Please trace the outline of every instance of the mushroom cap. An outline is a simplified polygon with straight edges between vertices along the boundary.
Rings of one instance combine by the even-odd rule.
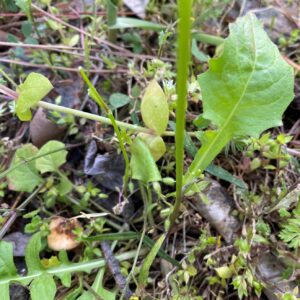
[[[75,240],[76,236],[73,232],[75,229],[79,228],[83,229],[81,225],[77,219],[68,219],[61,217],[56,217],[51,220],[49,225],[50,233],[47,238],[48,245],[50,249],[57,251],[65,250],[69,250],[73,249],[81,243],[79,241]]]

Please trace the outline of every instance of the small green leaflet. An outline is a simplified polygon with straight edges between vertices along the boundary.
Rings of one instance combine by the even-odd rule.
[[[32,116],[30,109],[34,106],[51,91],[53,87],[50,81],[44,76],[40,74],[36,73],[30,73],[27,77],[23,84],[19,85],[17,89],[19,96],[16,102],[16,112],[19,119],[23,121],[27,121],[31,120]]]
[[[145,143],[138,137],[136,137],[131,146],[131,160],[130,164],[132,173],[132,178],[141,181],[145,183],[153,182],[161,180],[161,176],[158,169],[156,164],[149,149]]]
[[[5,278],[10,276],[14,276],[17,274],[17,270],[14,263],[13,258],[13,245],[12,243],[1,240],[0,243],[0,278]],[[1,283],[0,286],[0,299],[3,300],[8,300],[10,299],[9,292],[9,283],[5,282],[7,283]]]
[[[41,147],[41,149],[38,151],[38,155],[41,155],[41,157],[36,159],[36,167],[41,173],[53,172],[58,170],[60,166],[66,162],[66,157],[68,153],[66,150],[56,151],[56,150],[64,149],[65,147],[64,143],[54,140],[53,141],[50,141],[43,146]],[[50,154],[46,154],[52,151],[56,151]],[[43,154],[45,154],[44,156],[42,156]]]
[[[155,161],[157,161],[165,154],[166,150],[166,146],[161,136],[153,135],[146,133],[140,133],[139,132],[138,137],[142,139],[143,141],[148,147]]]
[[[42,178],[39,174],[35,166],[35,161],[26,162],[26,160],[36,155],[38,151],[36,147],[31,144],[26,144],[17,150],[15,154],[12,162],[10,168],[17,167],[12,171],[7,176],[9,182],[10,188],[17,191],[32,192],[36,186],[43,182]],[[21,163],[24,162],[24,164]]]
[[[115,93],[111,95],[109,99],[110,104],[114,110],[115,109],[125,106],[129,103],[130,103],[131,99],[130,97],[124,94],[120,93]]]
[[[156,80],[152,80],[148,85],[146,89],[145,93],[142,99],[141,108],[141,112],[142,118],[146,126],[150,129],[154,130],[154,134],[161,135],[166,129],[168,124],[169,116],[169,112],[168,103],[165,95],[162,89]]]
[[[47,300],[53,300],[55,299],[56,289],[56,285],[52,275],[50,274],[44,273],[32,281],[30,285],[30,291],[31,299],[34,300],[42,300],[40,299]]]
[[[40,260],[40,258],[39,254],[42,249],[43,248],[41,238],[42,240],[42,234],[41,232],[37,232],[32,236],[27,245],[25,251],[25,259],[27,267],[28,273],[28,275],[34,274],[45,270],[45,269]]]
[[[0,277],[9,275],[10,276],[16,275],[17,273],[16,267],[15,267],[13,259],[13,244],[2,240],[1,242],[0,240]]]
[[[198,171],[202,172],[230,140],[233,136],[251,136],[258,137],[261,132],[272,127],[281,125],[281,116],[293,98],[294,75],[293,70],[284,60],[276,47],[269,38],[263,29],[261,24],[253,14],[248,14],[230,25],[230,36],[225,40],[222,53],[209,61],[209,71],[199,76],[199,81],[203,99],[203,117],[217,126],[219,130],[211,131],[203,137],[203,144],[186,174],[184,180],[185,184],[190,182]]]

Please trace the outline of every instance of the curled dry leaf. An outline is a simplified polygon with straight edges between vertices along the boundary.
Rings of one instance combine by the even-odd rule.
[[[78,220],[74,219],[68,219],[61,217],[56,217],[52,219],[49,225],[50,233],[47,238],[49,248],[56,251],[67,250],[73,249],[78,246],[80,242],[76,240],[76,236],[74,233],[74,229],[82,229],[82,227]]]
[[[48,119],[45,113],[42,108],[39,108],[35,114],[33,118],[30,123],[30,134],[33,145],[40,148],[41,147],[49,141],[52,140],[61,140],[66,132],[66,126],[60,126]]]
[[[104,187],[110,190],[115,190],[122,187],[124,171],[125,167],[124,160],[122,156],[115,153],[110,153],[102,154],[98,153],[97,143],[93,140],[88,147],[84,162],[84,174],[94,176],[95,181],[100,184]]]

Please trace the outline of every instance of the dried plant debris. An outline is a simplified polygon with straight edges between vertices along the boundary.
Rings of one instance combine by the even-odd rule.
[[[266,294],[269,300],[277,300],[282,299],[283,295],[288,292],[294,295],[294,289],[298,286],[295,282],[283,279],[283,273],[286,269],[285,267],[276,256],[271,253],[261,253],[258,257],[256,264],[256,273],[257,277],[265,283],[264,293]],[[300,297],[300,291],[297,296]]]
[[[34,145],[39,148],[41,147],[49,141],[52,140],[61,140],[64,136],[66,132],[66,126],[62,125],[58,125],[53,121],[47,118],[47,113],[41,108],[39,108],[35,114],[33,118],[30,123],[30,134],[33,145]]]
[[[241,225],[237,218],[232,215],[234,208],[234,204],[232,200],[218,182],[212,181],[207,190],[203,192],[205,199],[201,198],[202,197],[196,194],[194,204],[199,213],[219,232],[227,243],[233,242],[241,228]]]
[[[89,145],[85,158],[84,163],[84,173],[87,175],[92,175],[99,184],[104,187],[110,190],[116,190],[116,188],[121,189],[122,185],[125,166],[123,158],[121,155],[114,153],[112,154],[108,153],[102,154],[98,153],[97,143],[93,140]]]

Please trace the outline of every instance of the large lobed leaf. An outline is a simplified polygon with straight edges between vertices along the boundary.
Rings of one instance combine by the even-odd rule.
[[[203,116],[219,128],[214,131],[206,131],[202,138],[202,146],[198,152],[184,179],[185,184],[189,183],[196,177],[198,172],[202,172],[230,140],[234,136],[248,135],[256,137],[263,131],[269,128],[281,125],[281,118],[284,111],[293,98],[293,70],[282,58],[277,48],[269,38],[263,29],[261,24],[253,14],[248,14],[230,25],[230,36],[225,40],[221,56],[209,60],[209,71],[199,76],[203,100]]]
[[[210,120],[220,128],[226,127],[226,131],[233,135],[250,135],[256,137],[263,131],[269,128],[281,125],[281,118],[284,111],[293,98],[293,70],[284,60],[276,47],[269,38],[263,29],[261,24],[253,14],[248,14],[245,17],[238,19],[236,23],[230,25],[230,35],[225,41],[222,56],[211,59],[209,63],[209,71],[199,76],[199,80],[203,97],[203,108],[204,112],[203,117]]]

